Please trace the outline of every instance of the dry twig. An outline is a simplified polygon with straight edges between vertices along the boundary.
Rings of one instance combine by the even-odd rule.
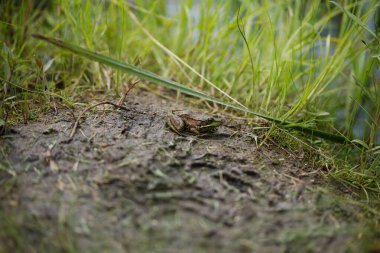
[[[115,103],[108,101],[103,101],[96,104],[88,107],[82,111],[78,118],[76,120],[73,127],[69,137],[70,141],[72,139],[79,125],[80,120],[84,115],[85,113],[94,108],[100,105],[103,105],[108,104],[113,106],[116,108],[120,109],[127,110],[127,108],[121,105],[124,103],[126,97],[131,90],[140,80],[138,80],[130,83],[129,81],[129,86],[127,90],[124,95],[116,105]]]

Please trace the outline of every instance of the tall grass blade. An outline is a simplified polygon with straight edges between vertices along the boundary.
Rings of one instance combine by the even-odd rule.
[[[233,101],[242,107],[246,108],[245,106],[225,92],[206,78],[200,73],[180,58],[161,43],[147,30],[146,30],[137,18],[133,13],[133,12],[129,11],[129,14],[132,19],[148,37],[151,40],[166,53],[172,58],[189,69],[208,84],[220,92],[225,96]]]
[[[328,140],[339,143],[350,143],[349,139],[342,135],[337,135],[306,127],[299,124],[285,121],[260,113],[245,108],[208,95],[185,86],[172,80],[166,79],[151,72],[126,63],[121,62],[111,58],[88,50],[57,39],[47,37],[37,34],[32,34],[33,37],[50,43],[54,45],[68,50],[74,53],[95,61],[137,76],[142,79],[180,92],[192,96],[223,105],[233,109],[241,111],[267,120],[277,124],[280,128],[292,129],[315,137],[319,137]]]
[[[379,42],[380,42],[380,40],[376,34],[364,23],[357,17],[355,15],[348,11],[338,3],[334,1],[331,1],[329,2],[335,5],[344,13],[352,20],[364,29],[369,33]]]

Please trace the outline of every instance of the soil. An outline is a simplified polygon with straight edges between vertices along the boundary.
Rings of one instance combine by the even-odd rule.
[[[263,145],[257,146],[258,130],[241,120],[224,119],[224,124],[214,133],[203,136],[181,136],[169,130],[165,125],[167,113],[173,109],[190,109],[183,104],[146,92],[141,91],[131,96],[126,104],[127,110],[115,110],[111,108],[99,107],[86,115],[71,141],[69,137],[73,124],[73,117],[67,109],[48,114],[29,124],[16,126],[1,139],[2,163],[0,174],[1,195],[0,210],[3,230],[0,234],[0,251],[7,252],[12,248],[24,252],[335,252],[359,252],[365,243],[365,227],[357,216],[357,207],[349,204],[329,193],[322,186],[324,179],[318,169],[302,157],[269,142]]]

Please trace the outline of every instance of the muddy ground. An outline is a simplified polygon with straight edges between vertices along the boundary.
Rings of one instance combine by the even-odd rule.
[[[321,176],[320,168],[313,166],[308,160],[268,141],[264,145],[258,146],[256,136],[260,137],[258,130],[246,125],[244,121],[224,119],[225,123],[213,134],[206,136],[180,136],[165,127],[165,118],[169,110],[188,107],[180,103],[145,92],[137,92],[128,99],[126,111],[100,107],[87,114],[72,140],[68,137],[73,125],[73,118],[68,109],[59,109],[57,113],[50,113],[29,124],[13,127],[1,140],[1,154],[2,158],[0,176],[1,192],[0,213],[1,217],[0,252],[46,252],[335,252],[360,252],[371,243],[366,234],[366,225],[361,221],[358,208],[327,192],[323,187],[325,178]]]

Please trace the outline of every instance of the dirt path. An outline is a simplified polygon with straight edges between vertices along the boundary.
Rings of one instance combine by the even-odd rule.
[[[0,170],[1,193],[1,212],[4,229],[0,233],[0,250],[5,252],[14,246],[25,252],[160,252],[357,252],[363,237],[363,228],[355,222],[355,208],[344,206],[315,186],[315,169],[305,161],[278,147],[262,145],[259,149],[255,143],[254,130],[238,122],[228,121],[213,135],[203,138],[190,136],[182,137],[165,128],[165,115],[171,109],[183,108],[144,91],[128,100],[128,111],[100,110],[87,116],[71,142],[67,142],[72,124],[72,118],[68,111],[61,111],[56,115],[47,115],[32,123],[15,127],[14,131],[1,139],[3,161],[1,166],[8,169]],[[12,176],[11,169],[18,175]]]

